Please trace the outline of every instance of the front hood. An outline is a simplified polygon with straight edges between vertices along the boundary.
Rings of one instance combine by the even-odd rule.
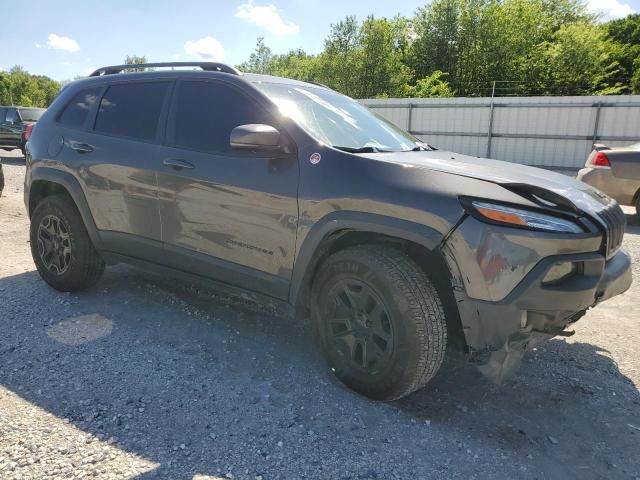
[[[568,200],[579,209],[588,212],[598,212],[611,203],[609,197],[590,186],[584,183],[562,174],[538,168],[502,161],[469,156],[450,152],[435,150],[437,151],[404,152],[365,154],[369,158],[396,163],[411,167],[433,170],[487,181],[504,186],[513,185],[528,185],[548,190]]]

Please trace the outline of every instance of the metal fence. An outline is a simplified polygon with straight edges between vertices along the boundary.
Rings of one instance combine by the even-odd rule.
[[[383,99],[361,100],[364,104],[395,124],[436,147],[461,153],[556,169],[574,170],[582,167],[594,143],[604,143],[610,146],[619,146],[640,142],[640,95],[630,96],[507,97],[432,99]]]

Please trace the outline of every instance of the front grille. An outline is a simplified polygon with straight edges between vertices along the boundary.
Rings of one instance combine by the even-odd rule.
[[[605,243],[604,247],[607,258],[611,257],[620,247],[622,243],[625,231],[626,223],[626,217],[620,206],[615,202],[600,212],[599,215],[606,227]]]

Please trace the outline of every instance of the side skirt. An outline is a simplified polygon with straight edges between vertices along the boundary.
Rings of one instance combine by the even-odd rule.
[[[108,265],[112,266],[120,264],[126,264],[141,270],[143,275],[149,273],[159,277],[156,282],[169,289],[177,287],[172,279],[177,280],[187,286],[191,285],[202,289],[211,291],[214,295],[221,295],[233,297],[241,303],[245,303],[250,309],[266,311],[275,315],[291,318],[295,317],[294,308],[287,302],[279,298],[234,285],[196,274],[186,272],[167,266],[158,264],[137,258],[112,252],[100,251],[102,257]]]

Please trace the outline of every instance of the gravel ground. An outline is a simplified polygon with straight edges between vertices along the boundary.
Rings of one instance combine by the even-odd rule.
[[[487,382],[470,367],[452,365],[424,390],[394,404],[374,403],[347,390],[334,380],[311,344],[308,327],[254,306],[242,297],[178,286],[173,282],[122,266],[111,268],[96,288],[78,295],[59,294],[48,288],[35,272],[28,247],[28,222],[22,202],[23,159],[2,151],[7,185],[0,206],[0,479],[63,478],[151,479],[280,478],[367,479],[418,478],[640,478],[640,375],[639,282],[626,294],[599,306],[577,324],[575,337],[554,339],[527,356],[515,379],[500,387]],[[629,227],[624,246],[633,254],[635,278],[640,278],[640,226],[628,210]]]

